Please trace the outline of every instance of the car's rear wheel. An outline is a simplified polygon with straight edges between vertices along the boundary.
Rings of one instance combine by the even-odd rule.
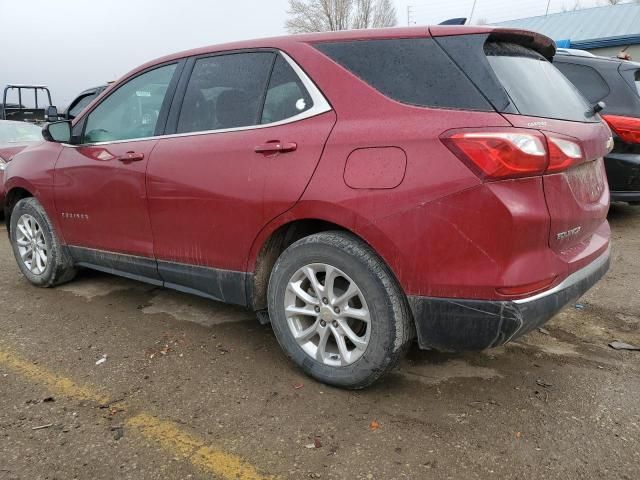
[[[413,324],[406,298],[388,268],[369,246],[354,236],[343,232],[324,232],[303,239],[293,244],[280,256],[272,272],[269,285],[269,311],[274,332],[280,344],[288,356],[309,375],[325,383],[347,388],[362,388],[371,384],[395,366],[405,353],[413,337]]]
[[[76,271],[73,267],[71,260],[62,247],[56,236],[50,221],[41,204],[34,198],[26,198],[19,201],[14,208],[11,215],[10,236],[13,252],[19,267],[23,274],[32,284],[42,287],[51,287],[71,280],[75,275]]]

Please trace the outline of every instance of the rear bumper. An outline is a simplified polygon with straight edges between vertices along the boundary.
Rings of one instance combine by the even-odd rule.
[[[567,305],[577,300],[606,274],[610,264],[610,248],[607,251],[587,266],[566,278],[561,284],[547,291],[525,299],[509,301],[491,301],[436,298],[410,296],[409,300],[416,324],[420,348],[450,351],[481,350],[501,345],[541,326]]]

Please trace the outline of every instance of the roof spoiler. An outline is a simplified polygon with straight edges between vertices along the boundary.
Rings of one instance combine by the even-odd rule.
[[[527,30],[503,29],[495,29],[490,34],[488,40],[493,41],[512,42],[529,48],[536,51],[548,59],[551,60],[556,53],[556,44],[552,39],[539,33]]]
[[[465,25],[467,21],[467,18],[461,17],[459,18],[454,18],[446,20],[438,24],[441,25]]]
[[[535,50],[549,60],[556,54],[556,47],[555,43],[551,38],[539,33],[527,30],[486,26],[465,26],[440,25],[429,27],[430,34],[435,37],[454,35],[477,34],[484,34],[488,36],[488,41],[499,41],[516,43]]]

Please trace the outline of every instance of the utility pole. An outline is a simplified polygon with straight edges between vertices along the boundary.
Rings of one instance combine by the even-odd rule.
[[[475,10],[477,2],[477,0],[474,0],[467,24],[470,25],[472,24],[472,20]]]
[[[407,26],[411,26],[412,8],[411,4],[410,6],[409,4],[407,7]]]
[[[549,13],[551,0],[548,0],[546,10],[545,16],[548,16]]]

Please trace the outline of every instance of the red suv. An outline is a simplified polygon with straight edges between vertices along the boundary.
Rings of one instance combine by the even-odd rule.
[[[72,122],[55,122],[43,130],[48,141],[17,154],[6,170],[7,213],[11,240],[20,270],[35,285],[49,287],[72,279],[78,267],[87,267],[251,308],[263,322],[269,321],[282,348],[305,372],[324,382],[353,389],[367,386],[396,365],[416,335],[421,348],[455,351],[483,349],[500,345],[536,328],[598,281],[609,267],[608,191],[602,158],[612,147],[611,133],[595,111],[549,61],[556,51],[551,39],[526,31],[468,27],[434,27],[318,34],[261,40],[200,49],[164,57],[134,70],[96,99]]]

